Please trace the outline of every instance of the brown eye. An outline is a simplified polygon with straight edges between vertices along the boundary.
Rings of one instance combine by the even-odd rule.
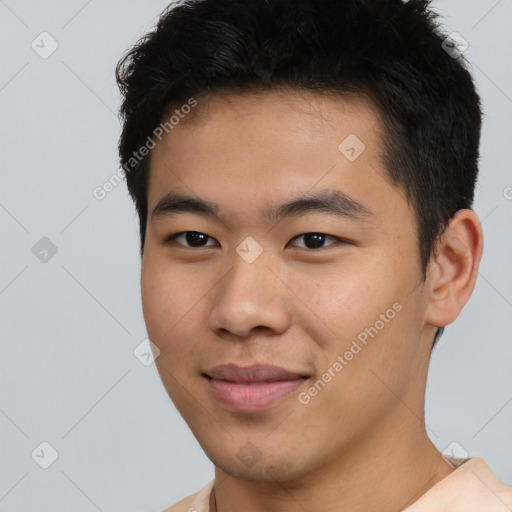
[[[335,240],[333,242],[341,241],[341,240],[333,236],[322,233],[311,232],[313,233],[306,233],[296,237],[291,241],[295,240],[304,239],[303,244],[298,246],[299,247],[309,249],[316,249],[325,247],[326,245],[324,245],[327,239]],[[327,244],[332,245],[334,244]]]
[[[205,247],[213,245],[211,244],[205,244],[209,239],[213,241],[215,240],[204,233],[195,231],[185,231],[169,236],[166,240],[166,242],[173,241],[178,241],[178,244],[183,246],[192,248],[197,247]]]

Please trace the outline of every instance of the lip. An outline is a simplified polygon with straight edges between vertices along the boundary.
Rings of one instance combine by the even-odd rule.
[[[216,400],[229,409],[241,412],[258,412],[268,408],[302,386],[309,377],[300,373],[289,371],[277,366],[260,364],[243,367],[231,364],[214,367],[203,374],[208,380],[209,389]]]
[[[236,383],[268,382],[285,381],[295,380],[308,375],[297,372],[289,371],[276,365],[260,364],[256,364],[248,366],[239,366],[235,364],[224,364],[212,368],[204,373],[213,379],[224,380]]]

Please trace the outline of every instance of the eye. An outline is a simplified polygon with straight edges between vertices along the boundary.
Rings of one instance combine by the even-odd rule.
[[[343,240],[339,238],[329,235],[322,233],[313,232],[300,235],[294,238],[291,242],[303,238],[304,240],[303,244],[297,247],[309,249],[317,249],[325,247],[324,242],[328,239],[334,240],[334,242],[343,242]],[[327,245],[333,245],[332,243]]]
[[[165,240],[166,243],[172,241],[178,241],[178,245],[182,245],[186,247],[207,247],[213,244],[206,244],[207,240],[210,239],[213,241],[216,240],[209,236],[204,233],[195,231],[184,231],[186,232],[181,232],[168,236]]]

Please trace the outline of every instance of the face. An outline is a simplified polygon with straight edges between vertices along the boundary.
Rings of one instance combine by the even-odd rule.
[[[374,106],[363,97],[351,98],[275,91],[256,95],[211,96],[205,105],[198,104],[195,120],[177,124],[152,151],[148,204],[148,218],[141,279],[143,310],[149,337],[161,352],[155,363],[168,394],[213,463],[229,473],[253,480],[289,480],[333,464],[343,457],[389,443],[420,422],[402,403],[417,404],[420,416],[433,331],[425,323],[425,301],[422,287],[415,216],[402,191],[387,181],[379,155],[380,125]],[[292,375],[250,372],[237,379],[227,374],[212,375],[214,367],[227,364],[240,366],[275,365]]]

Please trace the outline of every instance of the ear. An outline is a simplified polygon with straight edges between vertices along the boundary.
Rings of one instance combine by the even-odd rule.
[[[443,327],[453,322],[457,317],[473,292],[483,251],[483,235],[479,218],[471,209],[458,210],[440,237],[428,264],[425,291],[427,304],[425,320],[427,324],[437,327]]]

